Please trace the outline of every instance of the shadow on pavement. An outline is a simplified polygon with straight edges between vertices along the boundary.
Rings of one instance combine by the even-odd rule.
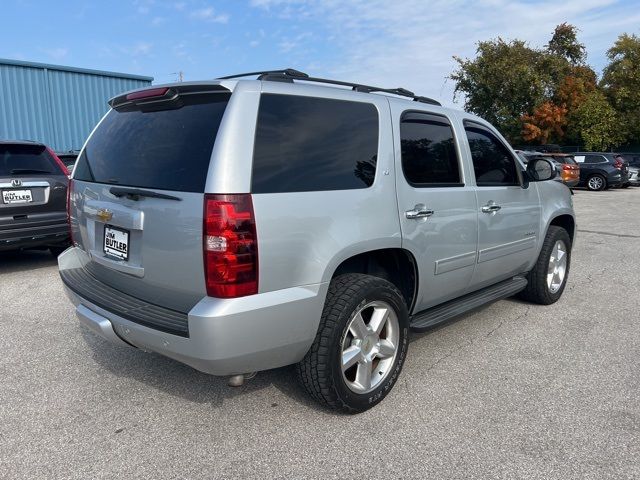
[[[0,274],[11,273],[53,266],[58,264],[56,258],[47,250],[24,250],[22,251],[12,251],[0,252]]]
[[[193,403],[208,404],[216,408],[222,406],[225,401],[273,386],[292,400],[313,410],[328,412],[309,397],[297,380],[295,368],[291,366],[260,372],[253,378],[240,387],[228,387],[226,377],[218,377],[200,372],[188,366],[158,354],[146,352],[133,348],[115,346],[82,328],[82,336],[93,353],[93,358],[99,365],[118,377],[127,377],[169,394]]]

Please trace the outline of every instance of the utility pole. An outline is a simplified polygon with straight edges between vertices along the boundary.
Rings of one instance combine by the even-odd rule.
[[[177,75],[178,77],[178,82],[183,82],[183,77],[184,77],[183,73],[184,73],[181,69],[180,71],[171,73],[171,75]]]

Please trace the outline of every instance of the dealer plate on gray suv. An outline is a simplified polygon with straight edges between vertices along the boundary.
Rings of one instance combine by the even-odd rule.
[[[128,260],[129,242],[129,232],[125,230],[112,227],[113,226],[105,226],[104,231],[104,253],[108,255],[123,260]]]

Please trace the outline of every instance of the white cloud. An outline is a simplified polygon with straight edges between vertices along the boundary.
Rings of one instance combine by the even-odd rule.
[[[580,28],[579,40],[586,44],[590,63],[599,71],[605,63],[604,53],[622,31],[637,32],[640,21],[640,11],[626,2],[614,0],[478,0],[473,2],[460,0],[326,0],[320,3],[310,0],[251,0],[253,6],[279,14],[294,15],[300,27],[314,32],[314,40],[318,39],[317,30],[323,31],[330,46],[329,60],[324,60],[322,70],[315,73],[353,81],[391,87],[402,86],[421,94],[439,98],[445,103],[451,103],[454,85],[446,78],[457,66],[451,56],[474,57],[477,41],[501,37],[507,39],[519,38],[528,41],[534,46],[543,46],[549,39],[556,25],[566,21]],[[292,51],[299,43],[295,39],[283,38],[279,46],[282,52]],[[309,58],[308,62],[313,63],[317,59]]]
[[[286,53],[290,52],[295,49],[299,48],[306,40],[312,37],[312,34],[309,32],[304,32],[292,38],[285,37],[282,41],[278,43],[281,52]]]
[[[140,14],[145,15],[149,13],[151,9],[151,7],[155,4],[155,0],[135,0],[133,4],[137,6],[137,12]]]
[[[210,7],[194,10],[190,16],[195,19],[216,23],[227,24],[230,18],[230,15],[225,13],[217,13],[214,8]]]
[[[166,21],[167,20],[163,17],[162,17],[156,16],[158,17],[154,17],[151,22],[152,26],[159,26],[165,23]]]
[[[126,47],[127,52],[133,56],[141,56],[148,55],[151,51],[153,44],[148,42],[141,41],[129,47]]]
[[[64,59],[68,56],[69,52],[68,48],[58,47],[57,48],[43,49],[44,53],[46,54],[53,59],[57,61],[63,60]]]
[[[252,42],[251,40],[249,44],[250,46],[251,47],[257,47],[260,43],[260,41],[256,40],[252,40]]]

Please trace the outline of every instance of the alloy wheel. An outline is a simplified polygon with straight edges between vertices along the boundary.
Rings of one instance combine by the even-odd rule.
[[[391,372],[398,350],[400,329],[397,315],[391,306],[385,302],[379,301],[373,301],[358,310],[349,323],[346,335],[342,343],[341,360],[341,367],[343,378],[348,388],[357,394],[364,394],[372,391],[380,385]]]
[[[547,287],[551,293],[555,293],[559,291],[563,284],[565,279],[567,267],[567,249],[565,243],[561,240],[557,240],[553,248],[550,256],[547,274]]]

